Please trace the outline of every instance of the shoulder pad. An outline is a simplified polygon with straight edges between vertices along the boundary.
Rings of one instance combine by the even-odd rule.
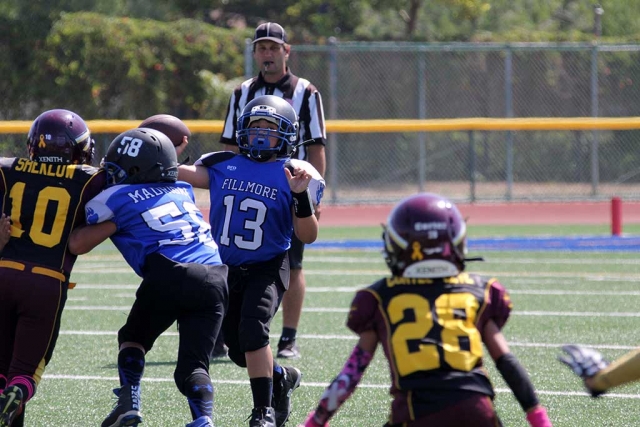
[[[377,293],[372,289],[373,287],[358,290],[352,302],[347,322],[347,327],[358,334],[368,330],[375,329],[375,315],[378,309],[378,304]]]
[[[0,166],[4,167],[9,168],[13,165],[17,158],[15,157],[0,157]]]
[[[214,152],[205,154],[200,157],[194,164],[196,166],[203,166],[210,167],[214,165],[228,160],[236,156],[236,153],[229,151],[220,151],[218,152]]]

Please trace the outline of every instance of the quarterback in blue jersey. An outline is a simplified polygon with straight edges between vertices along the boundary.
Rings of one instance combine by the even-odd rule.
[[[72,253],[84,254],[109,237],[128,263],[143,280],[136,294],[136,299],[125,324],[118,332],[119,351],[118,360],[120,387],[115,390],[118,402],[101,427],[136,426],[143,421],[140,406],[140,385],[145,363],[145,355],[152,347],[156,339],[176,321],[180,337],[177,364],[174,374],[175,385],[187,399],[193,420],[187,427],[212,427],[213,388],[209,373],[210,357],[226,310],[228,295],[226,265],[222,264],[217,245],[213,240],[209,226],[196,206],[191,185],[177,181],[177,152],[167,136],[153,129],[141,128],[124,132],[113,140],[102,163],[108,174],[108,188],[87,203],[85,210],[88,225],[74,231],[68,245]]]
[[[210,222],[223,262],[229,266],[229,308],[223,324],[224,339],[229,349],[229,356],[238,366],[247,367],[250,380],[254,406],[249,425],[265,427],[284,426],[291,411],[290,393],[300,385],[301,373],[297,368],[280,366],[274,362],[269,340],[270,323],[278,308],[289,282],[289,263],[287,254],[293,233],[304,243],[312,243],[317,237],[318,225],[313,206],[320,203],[325,184],[317,170],[306,161],[291,159],[290,154],[298,139],[298,120],[293,107],[282,98],[271,95],[257,97],[246,105],[237,125],[238,154],[231,152],[219,152],[203,155],[193,166],[181,165],[179,169],[180,179],[210,191]],[[183,150],[185,143],[177,149]]]

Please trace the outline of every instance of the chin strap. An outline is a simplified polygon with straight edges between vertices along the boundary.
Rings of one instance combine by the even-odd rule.
[[[291,155],[292,155],[297,152],[297,151],[299,147],[307,145],[314,142],[316,140],[312,139],[308,139],[297,144],[292,148]]]

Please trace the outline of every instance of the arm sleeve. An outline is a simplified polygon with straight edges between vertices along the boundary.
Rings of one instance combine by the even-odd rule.
[[[349,398],[356,388],[373,357],[373,353],[366,352],[356,345],[353,350],[349,358],[340,373],[325,390],[317,407],[313,416],[315,423],[319,425],[325,425],[345,401]]]
[[[507,384],[512,391],[516,399],[524,411],[527,412],[539,404],[534,388],[525,369],[512,353],[506,353],[499,358],[496,362],[496,367]]]

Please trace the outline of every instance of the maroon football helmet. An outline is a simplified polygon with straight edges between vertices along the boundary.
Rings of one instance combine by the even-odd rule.
[[[433,193],[420,193],[403,200],[392,209],[383,233],[385,259],[393,275],[414,278],[437,278],[455,276],[463,271],[466,251],[466,223],[456,206],[445,198]]]
[[[28,143],[29,158],[35,161],[49,163],[76,164],[91,164],[94,156],[95,143],[86,124],[82,118],[72,111],[61,109],[53,109],[42,113],[34,120],[28,134]]]

